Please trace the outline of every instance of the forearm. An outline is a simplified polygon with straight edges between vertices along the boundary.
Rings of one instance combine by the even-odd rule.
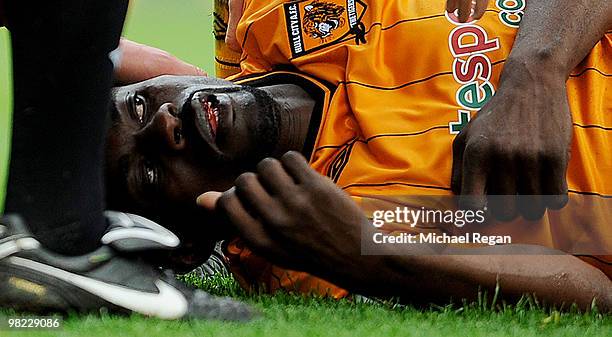
[[[522,294],[534,294],[548,305],[555,305],[577,303],[582,309],[588,309],[595,297],[600,310],[612,310],[612,282],[599,270],[570,255],[532,255],[551,253],[549,249],[536,246],[501,246],[489,248],[494,255],[451,255],[407,256],[403,255],[387,256],[364,256],[367,265],[376,265],[376,272],[360,272],[356,281],[340,285],[351,285],[359,289],[350,289],[365,295],[399,297],[413,303],[448,303],[449,298],[476,300],[479,290],[487,291],[491,299],[498,283],[500,287],[500,299],[509,300],[517,300]],[[525,254],[527,248],[530,255],[516,255],[519,251]],[[515,255],[501,255],[500,253],[512,253],[513,249]]]
[[[122,85],[139,82],[162,75],[206,76],[206,73],[199,68],[183,61],[163,50],[149,46],[141,44],[122,38],[119,46],[122,52],[122,56],[119,66],[115,71],[115,78],[116,82]]]
[[[537,74],[559,76],[566,80],[571,71],[589,52],[593,47],[603,36],[606,31],[612,28],[612,1],[590,0],[535,0],[527,1],[525,12],[512,50],[502,80],[506,77],[511,77],[512,74],[508,74],[512,66],[532,67],[532,74]]]

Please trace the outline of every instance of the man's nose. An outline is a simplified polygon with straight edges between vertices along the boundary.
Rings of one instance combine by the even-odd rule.
[[[185,141],[182,132],[182,125],[181,121],[178,117],[178,110],[174,104],[170,103],[162,104],[149,123],[141,130],[136,135],[137,144],[148,149],[179,151],[185,147]]]

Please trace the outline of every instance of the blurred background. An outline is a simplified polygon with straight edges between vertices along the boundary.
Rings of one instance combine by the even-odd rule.
[[[165,50],[180,58],[205,70],[210,75],[214,75],[214,37],[212,31],[212,16],[213,0],[181,0],[177,1],[163,0],[130,0],[130,7],[124,28],[124,36],[129,39]],[[10,132],[10,125],[12,106],[12,84],[10,62],[10,44],[8,31],[4,28],[0,28],[0,212],[4,203],[4,196],[8,167]]]

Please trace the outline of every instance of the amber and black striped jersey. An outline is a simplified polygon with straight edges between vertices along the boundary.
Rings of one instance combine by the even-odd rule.
[[[242,54],[233,56],[225,51],[218,54],[218,58],[240,64],[239,72],[231,78],[236,79],[273,72],[280,66],[289,66],[306,78],[331,84],[310,156],[310,166],[334,181],[356,199],[381,195],[450,194],[450,179],[452,160],[452,142],[455,136],[494,94],[507,57],[510,51],[525,8],[525,0],[491,0],[483,19],[460,25],[454,15],[445,13],[443,0],[331,0],[267,1],[245,0],[244,14],[238,26],[238,38],[243,48]],[[570,193],[612,197],[612,80],[612,34],[607,33],[586,58],[573,71],[567,83],[567,90],[573,121],[572,155],[567,175]],[[282,281],[284,276],[277,274],[264,282],[271,290],[289,284],[295,289],[305,290],[294,281]],[[230,245],[229,250],[243,265],[249,264],[250,252]],[[550,232],[543,231],[542,241],[554,242]],[[337,290],[332,295],[341,296],[344,292]],[[612,239],[608,229],[604,237]],[[306,287],[315,288],[310,282]]]

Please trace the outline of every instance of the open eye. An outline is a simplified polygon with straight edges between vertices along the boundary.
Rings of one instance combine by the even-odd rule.
[[[135,95],[133,101],[133,109],[134,113],[140,124],[144,124],[145,120],[145,101],[143,97],[139,95]]]
[[[153,186],[157,185],[159,178],[159,174],[157,168],[149,161],[145,161],[143,164],[143,180],[144,184],[149,186]]]

